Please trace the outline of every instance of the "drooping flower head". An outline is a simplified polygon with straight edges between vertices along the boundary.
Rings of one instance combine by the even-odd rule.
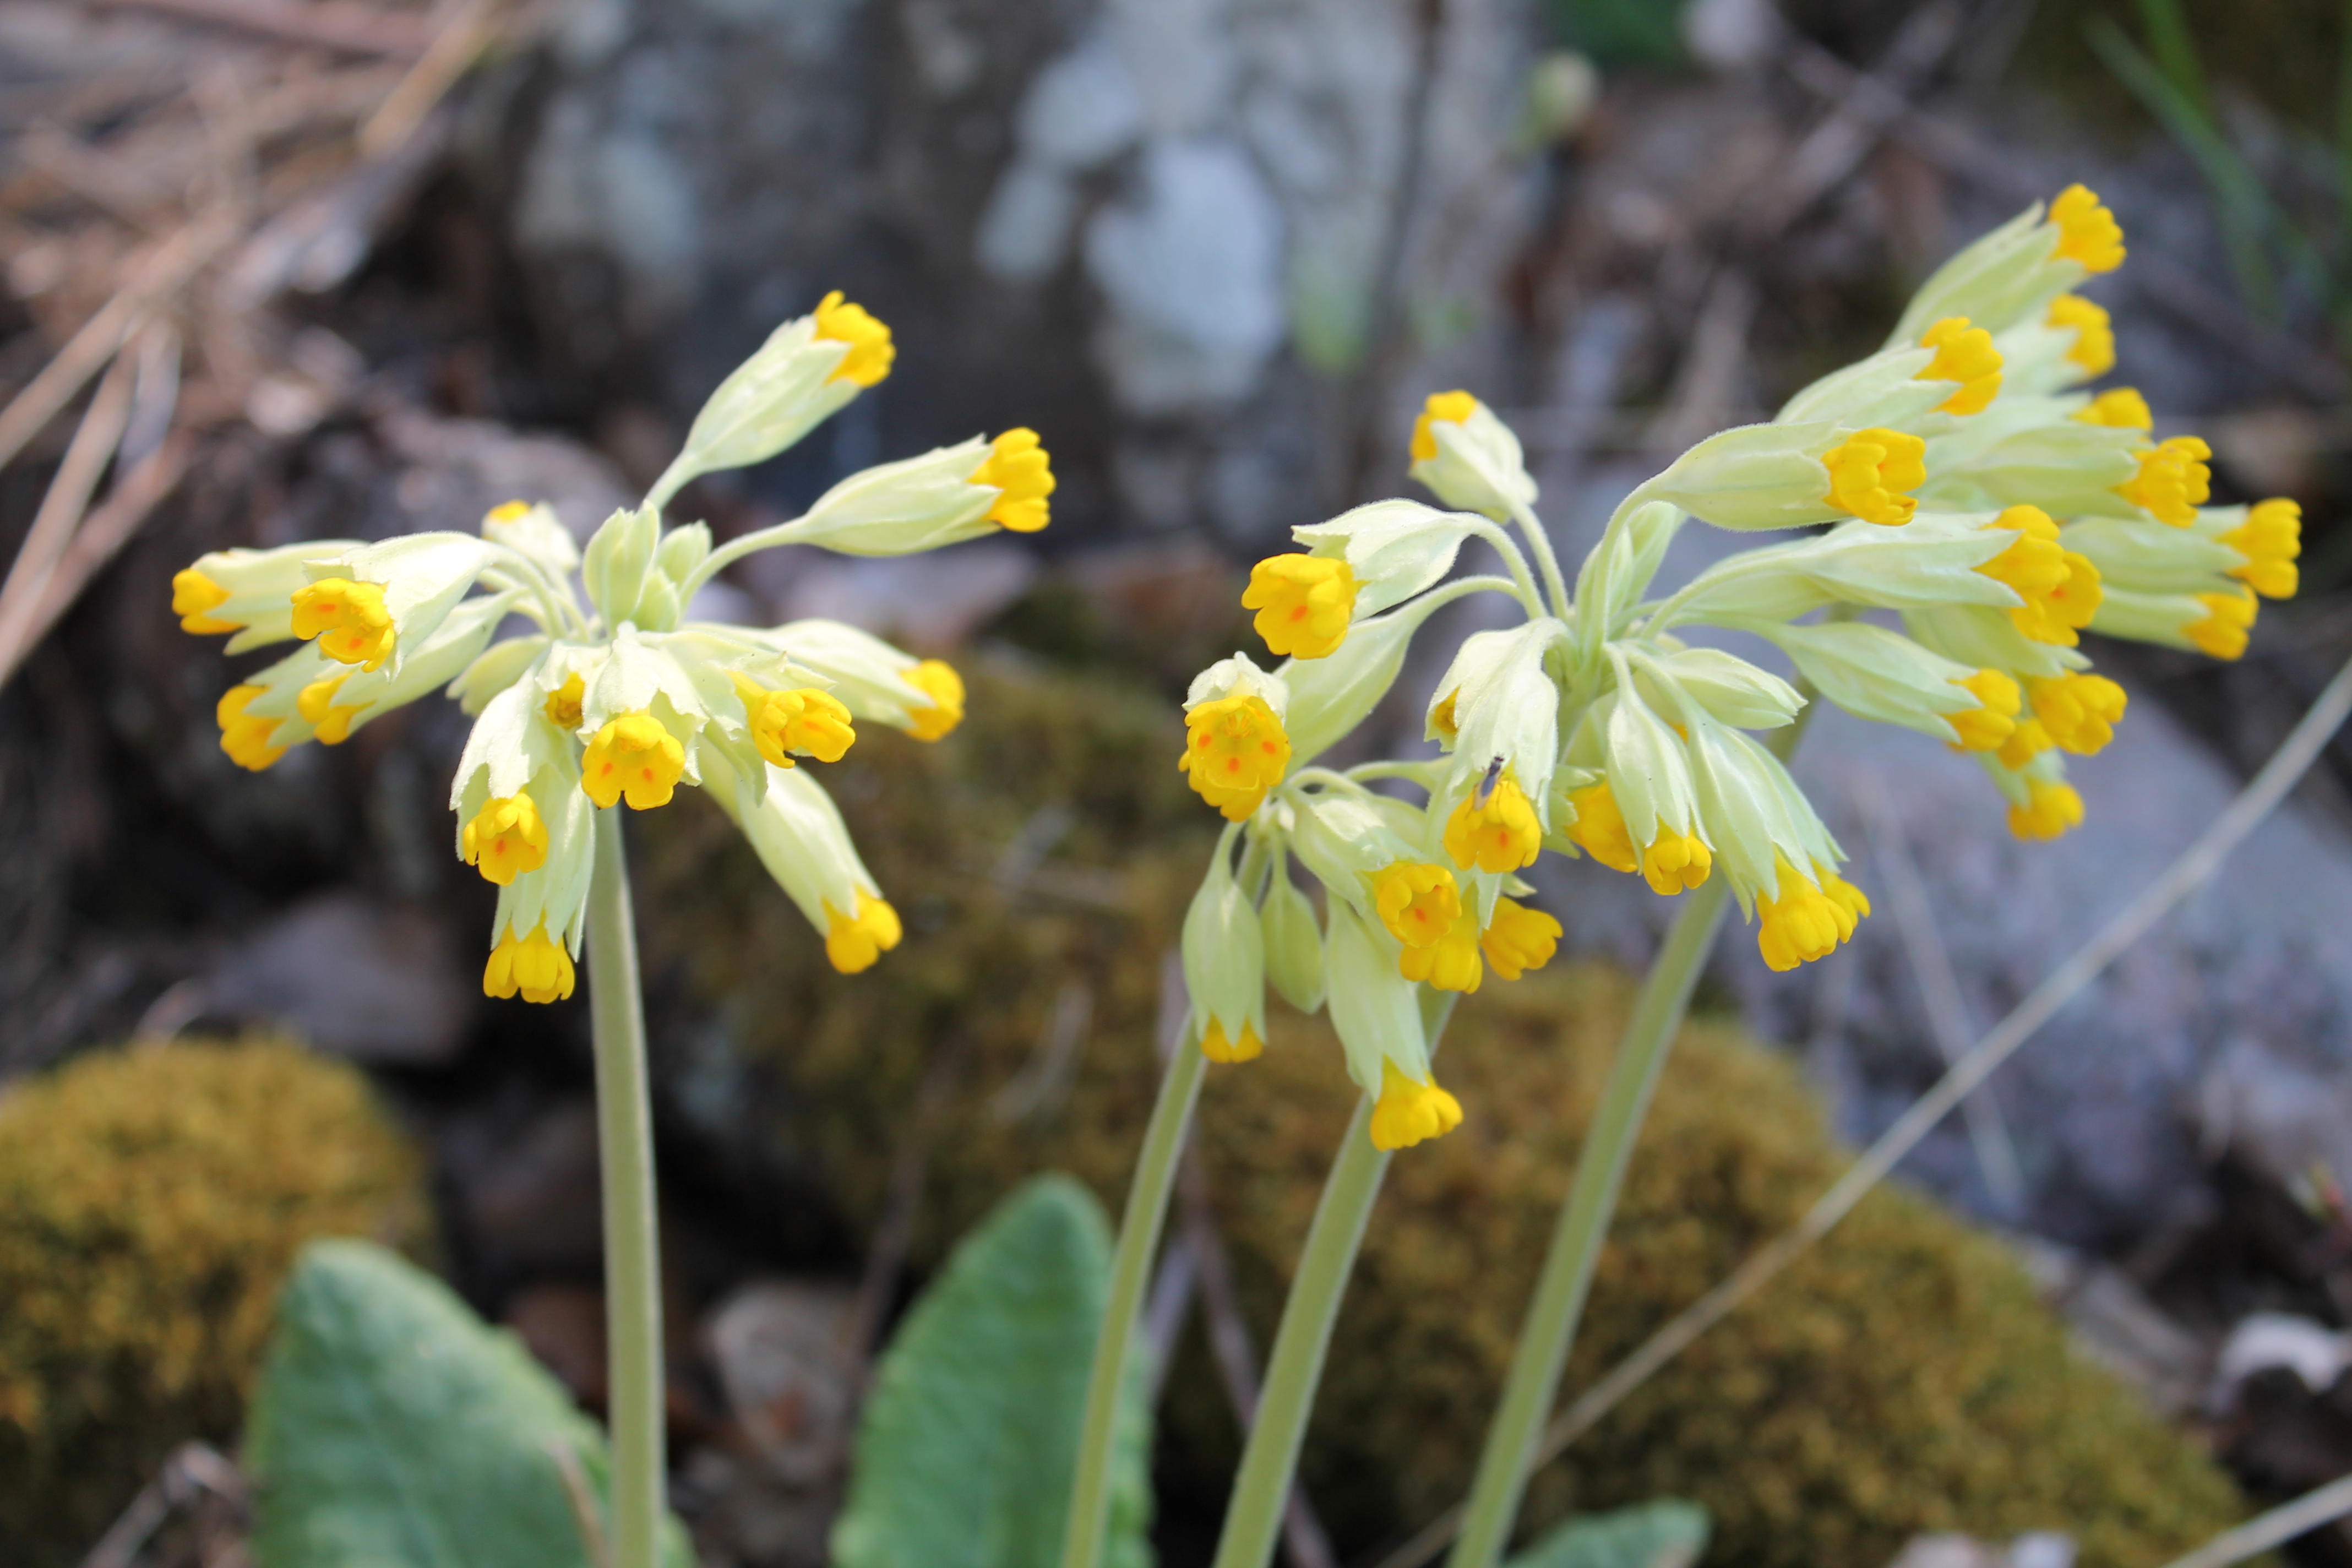
[[[799,518],[716,546],[703,523],[666,527],[661,510],[696,477],[770,458],[889,373],[896,353],[887,326],[835,291],[809,315],[786,323],[716,391],[643,507],[614,513],[582,548],[549,507],[517,501],[493,509],[476,533],[427,532],[369,543],[346,540],[209,553],[174,577],[173,609],[192,634],[230,636],[230,653],[296,640],[296,651],[234,685],[217,705],[223,749],[236,764],[258,771],[310,739],[333,745],[390,710],[444,688],[476,719],[451,789],[458,855],[500,890],[482,984],[488,995],[546,1003],[572,995],[594,856],[595,812],[664,808],[683,787],[708,791],[817,931],[835,969],[859,973],[901,942],[903,926],[859,858],[837,811],[804,764],[839,762],[869,723],[938,741],[961,721],[966,691],[956,670],[831,620],[750,627],[697,617],[697,592],[726,565],[758,549],[799,542],[856,554],[898,554],[1046,524],[1055,479],[1036,433],[1022,427],[851,475]]]
[[[1386,500],[1293,531],[1302,550],[1260,562],[1244,598],[1275,667],[1235,654],[1193,683],[1181,768],[1230,824],[1185,931],[1196,1041],[1215,1061],[1244,1062],[1263,1048],[1265,984],[1305,1010],[1328,1006],[1380,1147],[1401,1148],[1449,1131],[1464,1113],[1432,1072],[1421,996],[1514,979],[1550,959],[1563,932],[1520,877],[1548,850],[1640,877],[1662,897],[1724,884],[1753,922],[1759,956],[1776,971],[1826,958],[1853,936],[1871,901],[1838,871],[1846,856],[1762,734],[1784,729],[1813,698],[1928,735],[1977,760],[2001,795],[2019,838],[2056,837],[2085,816],[2063,760],[2101,751],[2126,713],[2126,694],[2080,651],[2085,628],[2236,657],[2261,596],[2293,593],[2301,522],[2292,502],[2209,508],[2203,442],[2150,437],[2156,421],[2137,392],[2082,388],[2116,363],[2112,321],[2077,289],[2123,261],[2121,228],[2095,195],[2077,185],[1964,249],[1924,285],[1879,353],[1801,390],[1771,421],[1708,437],[1633,491],[1572,574],[1554,563],[1516,436],[1467,391],[1428,396],[1411,429],[1411,474],[1450,510]],[[1517,624],[1468,635],[1426,695],[1424,735],[1436,754],[1328,768],[1316,761],[1381,707],[1430,615],[1471,593],[1513,600]],[[1745,532],[1829,526],[1734,553],[1668,593],[1654,584],[1673,537],[1691,519]],[[1757,636],[1786,657],[1802,685],[1687,637],[1711,627]],[[1495,548],[1505,575],[1452,577],[1460,545],[1475,536]],[[1322,915],[1290,873],[1294,862],[1321,891]]]

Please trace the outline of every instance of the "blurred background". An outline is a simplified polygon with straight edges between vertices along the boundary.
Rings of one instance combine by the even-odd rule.
[[[2106,644],[2090,650],[2133,694],[2116,744],[2075,770],[2092,820],[2057,844],[2019,845],[1967,759],[1825,715],[1798,767],[1880,911],[1836,960],[1773,976],[1741,936],[1723,943],[1666,1135],[1653,1134],[1571,1382],[1595,1374],[1808,1203],[1835,1164],[2187,847],[2352,651],[2345,335],[2352,331],[2352,14],[2314,0],[0,0],[0,545],[16,552],[0,616],[0,1526],[33,1563],[77,1562],[142,1496],[173,1522],[104,1562],[236,1562],[240,1402],[289,1249],[321,1228],[399,1241],[524,1340],[593,1411],[604,1371],[585,997],[543,1009],[478,995],[490,891],[451,854],[446,789],[466,721],[432,701],[249,776],[219,752],[212,709],[241,668],[173,624],[169,577],[204,550],[472,525],[499,501],[547,499],[582,537],[662,469],[707,391],[777,324],[839,288],[894,329],[892,376],[781,459],[693,486],[672,510],[728,536],[785,518],[856,468],[1020,424],[1042,432],[1059,481],[1050,531],[898,563],[769,552],[709,590],[730,617],[850,619],[967,670],[971,720],[937,748],[880,733],[827,773],[908,934],[877,971],[847,980],[703,801],[631,820],[654,1029],[671,1305],[675,1496],[709,1564],[818,1563],[870,1350],[963,1227],[1021,1175],[1058,1165],[1118,1200],[1171,1010],[1163,963],[1214,822],[1175,773],[1183,682],[1254,637],[1236,602],[1248,563],[1340,508],[1398,493],[1422,397],[1466,387],[1519,431],[1561,553],[1580,555],[1620,496],[1685,446],[1876,347],[1912,288],[1959,244],[2078,179],[2116,209],[2132,259],[2091,291],[2116,315],[2119,380],[2214,448],[2216,502],[2291,496],[2305,507],[2303,585],[2233,664]],[[1958,1563],[2155,1562],[2245,1510],[2352,1470],[2352,751],[2341,743],[2212,885],[2074,1005],[1911,1161],[1876,1222],[1655,1385],[1538,1486],[1538,1514],[1683,1489],[1716,1513],[1715,1562],[1880,1565],[1940,1531],[1982,1538]],[[1559,973],[1467,1004],[1454,1056],[1470,1128],[1399,1163],[1309,1460],[1297,1568],[1371,1562],[1458,1493],[1624,992],[1672,912],[1632,878],[1547,861],[1541,900],[1570,930]],[[1322,1025],[1284,1016],[1261,1077],[1215,1082],[1152,1323],[1174,1364],[1159,1460],[1162,1561],[1206,1562],[1246,1386],[1349,1095]],[[1366,747],[1415,746],[1432,668],[1411,668]],[[2045,1350],[2058,1366],[2030,1412],[1997,1385]],[[2325,1531],[2294,1549],[2309,1563],[2352,1563],[2352,1537]],[[1725,545],[1690,530],[1670,575]]]

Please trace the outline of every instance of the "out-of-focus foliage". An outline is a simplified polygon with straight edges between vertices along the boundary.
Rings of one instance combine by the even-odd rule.
[[[642,874],[653,973],[686,971],[690,993],[724,1010],[737,1049],[772,1077],[772,1146],[837,1193],[861,1234],[877,1221],[936,1062],[955,1063],[925,1121],[929,1169],[916,1255],[929,1263],[1023,1177],[1059,1167],[1113,1200],[1124,1192],[1160,1069],[1151,1040],[1160,973],[1206,846],[1173,763],[1180,742],[1167,709],[1098,680],[976,680],[964,728],[935,748],[855,774],[857,755],[827,773],[851,819],[887,818],[873,869],[908,917],[908,940],[873,973],[843,981],[807,958],[781,898],[734,866],[720,822],[669,813]],[[2078,1531],[2086,1568],[2162,1561],[2239,1517],[2240,1502],[2220,1471],[2102,1372],[2081,1363],[2004,1249],[1914,1195],[1879,1192],[1767,1297],[1704,1340],[1535,1484],[1528,1523],[1672,1495],[1706,1505],[1724,1559],[1774,1568],[1888,1560],[1913,1531],[1951,1527],[1994,1538],[2054,1526]],[[1307,1480],[1344,1549],[1366,1550],[1460,1497],[1586,1122],[1630,1003],[1631,983],[1609,969],[1486,985],[1457,1009],[1443,1066],[1469,1118],[1454,1136],[1396,1158],[1342,1317],[1307,1457]],[[1567,1384],[1582,1385],[1802,1211],[1843,1162],[1793,1070],[1724,1026],[1686,1028],[1644,1134]],[[1270,1338],[1285,1283],[1353,1099],[1325,1024],[1278,1011],[1265,1055],[1244,1069],[1213,1070],[1197,1123],[1213,1190],[1259,1342]],[[1170,1382],[1171,1462],[1226,1474],[1236,1440],[1213,1377],[1180,1370]]]
[[[1706,1510],[1685,1501],[1664,1500],[1608,1513],[1575,1517],[1538,1539],[1511,1559],[1507,1568],[1687,1568],[1704,1552],[1711,1533]]]
[[[284,1042],[257,1039],[236,1044],[187,1044],[93,1054],[12,1090],[0,1104],[0,1537],[22,1568],[77,1562],[173,1446],[197,1436],[225,1444],[233,1436],[270,1326],[277,1292],[301,1246],[317,1237],[360,1236],[411,1249],[425,1244],[429,1224],[420,1159],[354,1068]]]
[[[260,1568],[587,1568],[592,1561],[571,1485],[601,1500],[608,1484],[604,1436],[510,1333],[491,1330],[439,1281],[392,1253],[363,1242],[325,1241],[308,1247],[287,1285],[252,1410],[246,1467],[258,1487],[259,1521],[253,1546]],[[674,1521],[667,1548],[669,1568],[690,1568],[692,1555]]]
[[[833,1535],[833,1560],[843,1568],[1024,1568],[1055,1560],[1065,1528],[1091,1361],[1108,1287],[1112,1237],[1100,1205],[1084,1185],[1049,1174],[1019,1188],[959,1246],[950,1262],[898,1328],[862,1415],[846,1509]],[[1150,1416],[1139,1396],[1123,1408],[1107,1561],[1117,1568],[1150,1568]]]

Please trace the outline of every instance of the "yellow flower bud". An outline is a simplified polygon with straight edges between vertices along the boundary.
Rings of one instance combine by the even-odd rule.
[[[828,959],[836,971],[845,974],[857,973],[874,965],[881,952],[896,948],[904,931],[899,917],[888,902],[860,891],[856,898],[856,916],[845,916],[829,903],[824,907],[828,921],[824,943]]]
[[[2112,369],[2115,362],[2115,340],[2108,311],[2095,302],[2074,294],[2062,294],[2053,300],[2045,319],[2047,327],[2062,330],[2073,329],[2077,338],[2066,355],[2087,377],[2099,377]]]
[[[971,482],[997,489],[1001,493],[985,517],[1012,531],[1032,533],[1043,530],[1050,521],[1048,498],[1056,488],[1048,456],[1034,430],[1018,426],[1001,435],[992,442],[990,458],[971,475]]]
[[[1517,980],[1526,971],[1544,967],[1554,954],[1564,931],[1559,920],[1506,898],[1497,900],[1493,918],[1479,940],[1482,952],[1499,978],[1508,982]]]
[[[1187,713],[1187,748],[1179,763],[1192,787],[1230,821],[1246,821],[1287,770],[1290,744],[1280,721],[1264,699],[1254,694],[1230,696],[1195,704]]]
[[[1908,522],[1916,509],[1916,499],[1906,493],[1926,483],[1925,442],[1916,437],[1892,429],[1872,428],[1860,431],[1823,455],[1822,461],[1831,476],[1826,502],[1866,521],[1891,526]]]
[[[1979,701],[1978,708],[1943,716],[1958,733],[1960,749],[1973,752],[1997,751],[2012,737],[2022,701],[2016,681],[2002,671],[1985,668],[1973,675],[1952,682],[1970,692]]]
[[[181,624],[183,630],[198,635],[216,635],[233,633],[242,628],[241,622],[213,617],[206,613],[229,600],[232,593],[201,571],[192,567],[176,573],[173,580],[173,613],[182,617]]]
[[[1376,1148],[1391,1152],[1446,1133],[1460,1124],[1463,1116],[1458,1100],[1433,1082],[1421,1083],[1405,1076],[1393,1062],[1383,1058],[1381,1088],[1370,1125],[1370,1136]]]
[[[520,994],[526,1002],[546,1004],[572,996],[576,977],[571,956],[562,942],[551,939],[542,921],[528,936],[518,939],[510,927],[498,942],[486,964],[483,981],[484,994],[496,999],[509,999]]]
[[[2172,437],[2138,452],[2139,473],[2133,480],[2116,488],[2116,492],[2169,526],[2186,528],[2196,522],[2196,509],[2210,498],[2210,447],[2202,439],[2192,437]]]
[[[1464,797],[1450,816],[1444,835],[1444,847],[1457,867],[1496,873],[1518,870],[1534,863],[1540,852],[1542,830],[1533,808],[1507,767],[1482,802],[1477,790]]]
[[[2067,784],[2039,779],[2028,780],[2029,803],[2023,806],[2012,805],[2008,814],[2008,824],[2013,835],[2026,840],[2053,840],[2084,820],[2084,806],[2079,794]]]
[[[2060,231],[2053,256],[2075,261],[2093,274],[2109,272],[2121,265],[2126,256],[2122,230],[2110,211],[2101,204],[2095,194],[2078,183],[2066,188],[2051,203],[2047,217]]]
[[[341,662],[360,665],[370,672],[383,666],[394,649],[396,635],[380,584],[330,577],[299,589],[292,595],[294,634],[304,640],[317,639],[321,652]]]
[[[936,742],[953,731],[963,720],[966,689],[957,670],[943,661],[928,658],[902,675],[903,681],[931,700],[929,706],[914,708],[910,713],[911,732],[919,741]]]
[[[476,865],[487,880],[500,887],[510,886],[519,875],[538,869],[547,862],[549,833],[531,796],[527,793],[490,800],[462,830],[462,856],[467,863]]]
[[[1920,338],[1920,347],[1937,349],[1936,356],[1914,379],[1960,382],[1960,388],[1937,407],[1937,411],[1964,416],[1980,412],[1995,398],[2001,385],[2003,360],[1987,330],[1970,327],[1968,317],[1954,316],[1937,321]]]
[[[1817,881],[1800,874],[1783,856],[1775,855],[1780,897],[1758,896],[1759,949],[1769,967],[1783,972],[1825,956],[1852,937],[1860,919],[1870,914],[1870,903],[1857,888],[1824,869]]]
[[[244,710],[252,700],[265,694],[267,689],[257,685],[239,685],[229,689],[216,704],[216,720],[221,731],[220,749],[240,766],[257,772],[265,770],[284,755],[288,747],[271,744],[270,738],[280,721],[271,718],[247,715]]]
[[[814,313],[816,337],[848,343],[849,351],[826,380],[847,380],[861,387],[873,387],[887,375],[896,355],[889,329],[858,305],[845,302],[842,290],[832,290],[822,299]]]
[[[2027,688],[2037,721],[2052,744],[2074,754],[2094,755],[2113,739],[2113,726],[2122,719],[2128,698],[2123,688],[2114,681],[2095,675],[2070,673],[2054,678],[2028,679]]]

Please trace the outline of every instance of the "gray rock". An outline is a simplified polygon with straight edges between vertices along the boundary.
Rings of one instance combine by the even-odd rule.
[[[298,905],[260,929],[229,955],[204,984],[206,1012],[285,1028],[321,1049],[372,1064],[421,1065],[445,1061],[455,1056],[472,1012],[475,987],[454,952],[446,925],[424,911],[385,905],[356,894],[334,892]]]

